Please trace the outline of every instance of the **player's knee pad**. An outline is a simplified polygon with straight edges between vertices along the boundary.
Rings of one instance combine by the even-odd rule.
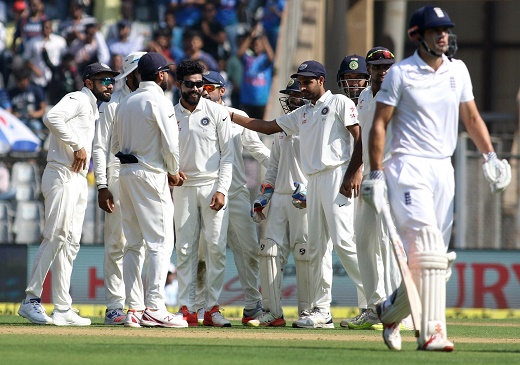
[[[308,251],[308,245],[305,243],[296,243],[293,252],[296,268],[297,289],[298,297],[298,313],[300,313],[304,310],[312,308],[311,288],[312,280],[309,268],[309,263],[310,259]]]
[[[446,274],[448,266],[448,257],[445,252],[445,247],[442,234],[438,229],[430,226],[426,226],[421,229],[417,235],[415,248],[411,253],[409,257],[409,264],[421,298],[422,308],[420,337],[418,338],[419,345],[423,345],[434,335],[446,336],[445,316],[446,296]]]
[[[283,314],[281,303],[282,271],[282,267],[279,255],[279,247],[273,240],[269,239],[260,239],[259,259],[261,288],[263,300],[263,305],[264,309],[269,310],[276,316],[282,316]]]

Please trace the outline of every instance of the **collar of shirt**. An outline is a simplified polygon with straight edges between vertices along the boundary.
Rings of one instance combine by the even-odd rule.
[[[314,107],[319,107],[321,103],[322,104],[325,103],[326,99],[332,94],[330,90],[327,90],[316,102],[314,105],[311,103],[308,104],[309,106]]]
[[[162,88],[154,81],[141,81],[139,84],[139,88],[144,89],[150,91],[154,91],[158,92],[163,95],[164,95],[164,92]]]
[[[435,72],[432,67],[427,64],[419,55],[419,51],[418,49],[414,52],[413,56],[414,60],[420,69],[426,72],[437,73],[441,73],[445,72],[448,66],[449,60],[446,55],[443,54],[442,57],[443,62],[439,69]]]
[[[207,99],[205,99],[201,96],[198,103],[193,112],[192,112],[183,106],[182,102],[179,99],[179,103],[178,103],[181,110],[184,114],[190,114],[198,110],[202,110],[203,109],[203,105],[201,104]]]
[[[90,103],[92,107],[93,112],[96,120],[97,118],[98,120],[98,111],[97,100],[96,98],[90,89],[84,86],[81,90],[82,93],[86,94]]]

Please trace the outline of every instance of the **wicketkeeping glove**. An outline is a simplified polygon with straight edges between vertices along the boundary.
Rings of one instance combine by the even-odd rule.
[[[292,199],[292,203],[297,209],[302,209],[306,208],[306,188],[305,184],[298,182],[294,182],[295,189],[292,195],[293,201]]]
[[[371,171],[368,179],[363,181],[361,185],[361,191],[364,201],[375,209],[378,214],[380,213],[384,204],[387,204],[387,191],[386,180],[385,182],[383,171]]]
[[[492,194],[493,193],[502,192],[508,186],[511,181],[511,168],[507,160],[499,160],[495,152],[490,152],[483,155],[486,161],[483,165],[483,169],[485,177],[489,181]]]
[[[260,189],[260,193],[257,197],[253,203],[253,206],[251,214],[253,219],[256,223],[260,223],[261,221],[266,219],[265,215],[262,211],[269,202],[274,191],[274,187],[269,184],[262,184]]]

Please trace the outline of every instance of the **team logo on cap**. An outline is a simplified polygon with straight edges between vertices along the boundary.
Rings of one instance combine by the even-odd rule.
[[[352,70],[357,70],[359,68],[359,64],[358,64],[357,60],[352,60],[349,64],[349,68]]]
[[[292,86],[294,83],[294,79],[292,79],[288,82],[287,87],[288,87]]]
[[[328,107],[324,107],[321,112],[322,115],[324,115],[328,114],[329,110],[329,109]]]
[[[111,68],[107,65],[103,63],[100,63],[101,66],[105,68],[109,69]]]
[[[209,71],[205,71],[204,73],[203,71],[203,76],[206,76],[210,74],[210,72]]]
[[[301,71],[307,68],[308,65],[305,63],[304,63],[300,65],[298,69],[300,71]]]
[[[200,125],[206,126],[208,125],[210,121],[209,122],[209,118],[205,117],[206,118],[201,119],[200,123],[202,124]]]

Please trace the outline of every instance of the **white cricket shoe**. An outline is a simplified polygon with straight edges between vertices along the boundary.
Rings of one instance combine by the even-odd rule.
[[[326,329],[334,328],[334,324],[332,318],[332,316],[328,313],[321,312],[319,308],[314,308],[311,312],[309,316],[301,317],[292,324],[293,328],[328,328]]]
[[[183,315],[181,313],[177,313],[173,314],[168,311],[163,309],[159,309],[155,310],[147,308],[143,313],[140,323],[141,326],[150,327],[182,328],[188,328],[188,322],[183,319]]]
[[[23,300],[17,313],[22,317],[23,317],[36,324],[52,324],[53,322],[52,318],[47,315],[45,309],[41,303],[41,298],[34,298],[27,301]]]
[[[204,326],[225,327],[231,327],[231,323],[222,315],[220,311],[219,306],[215,306],[209,311],[205,311],[203,323]]]
[[[199,325],[203,325],[205,309],[203,308],[199,308],[197,311],[197,317],[198,323]]]
[[[53,324],[57,326],[86,326],[91,325],[91,320],[88,318],[84,318],[78,315],[73,309],[69,308],[68,310],[63,311],[55,309],[52,313]]]
[[[135,310],[130,308],[127,312],[124,323],[124,326],[127,327],[140,328],[141,326],[140,324],[143,314],[144,311]]]
[[[418,347],[418,350],[431,351],[439,351],[450,352],[454,350],[454,344],[450,341],[445,338],[436,334],[435,334],[430,337],[430,339],[423,345]]]
[[[399,322],[396,323],[384,324],[383,333],[383,338],[385,343],[389,349],[398,351],[401,350],[401,342],[402,344],[401,337],[399,327]]]

